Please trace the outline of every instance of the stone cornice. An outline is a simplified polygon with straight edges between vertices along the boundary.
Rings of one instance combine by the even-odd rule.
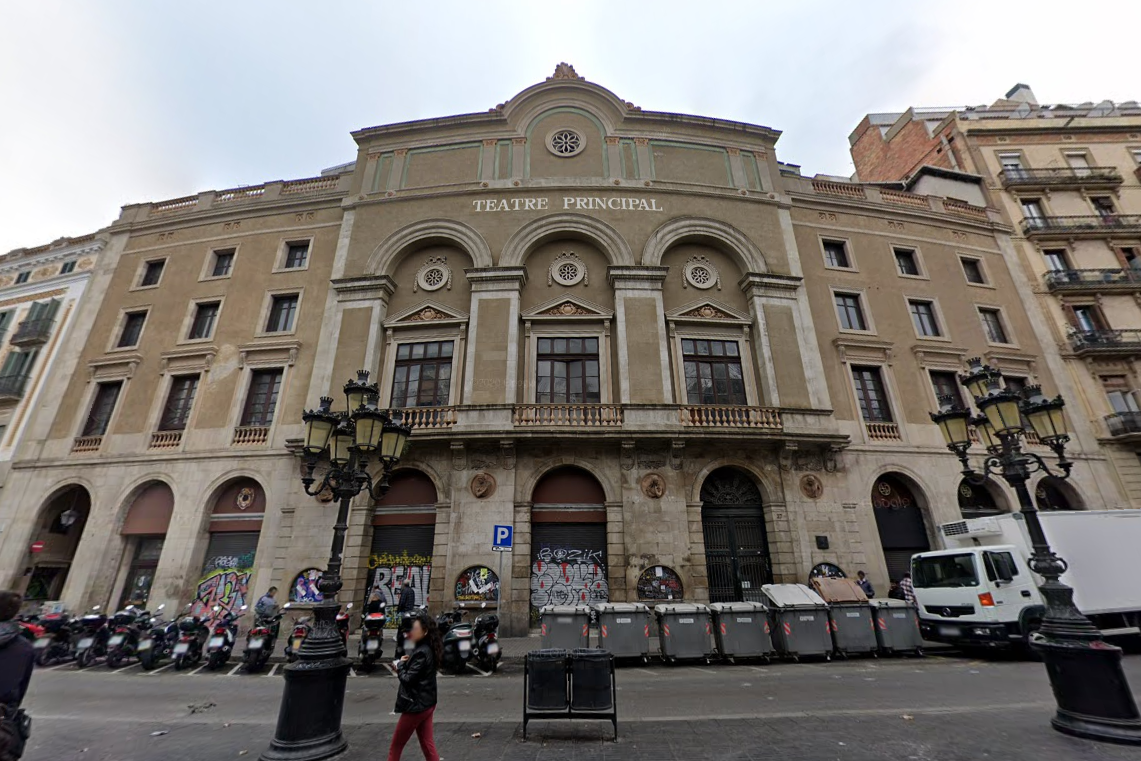
[[[479,291],[519,291],[527,281],[527,271],[525,267],[519,266],[503,267],[467,268],[463,271],[473,289]]]

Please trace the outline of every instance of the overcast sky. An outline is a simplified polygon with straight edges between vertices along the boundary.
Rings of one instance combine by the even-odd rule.
[[[592,2],[308,2],[285,0],[213,2],[4,0],[0,6],[0,252],[94,231],[116,219],[120,205],[278,179],[305,177],[354,157],[350,130],[390,122],[486,110],[550,75],[558,61],[570,61],[579,74],[643,108],[706,115],[761,124],[784,131],[777,152],[783,161],[802,164],[806,173],[851,174],[846,136],[866,112],[992,102],[1019,80],[1031,84],[1041,103],[1141,99],[1134,31],[1141,27],[1141,2],[1073,4],[1047,2],[782,2]]]

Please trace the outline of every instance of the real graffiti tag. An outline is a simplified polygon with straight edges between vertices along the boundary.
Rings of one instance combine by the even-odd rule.
[[[533,615],[537,614],[538,609],[546,605],[592,604],[609,601],[609,592],[602,550],[550,547],[543,547],[537,551],[531,569],[530,601]]]
[[[399,597],[399,592],[405,578],[410,579],[417,606],[427,604],[432,560],[431,556],[411,555],[405,552],[398,555],[393,553],[372,554],[369,559],[368,566],[373,575],[370,584],[370,590],[379,589],[385,607],[389,628],[397,626],[396,607]]]
[[[241,556],[217,556],[208,560],[205,570],[196,587],[195,600],[191,610],[192,615],[214,618],[222,613],[236,610],[247,603],[249,582],[251,577],[254,556],[252,552]],[[212,610],[216,605],[220,609],[216,615]]]

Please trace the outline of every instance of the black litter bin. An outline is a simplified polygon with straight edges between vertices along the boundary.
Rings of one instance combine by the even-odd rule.
[[[571,711],[608,711],[614,708],[613,681],[613,655],[604,649],[574,649],[571,658]]]
[[[528,711],[566,711],[569,707],[567,672],[568,651],[562,649],[541,649],[527,654],[525,659],[526,685],[526,706]]]
[[[523,722],[523,740],[527,739],[528,723],[534,719],[546,720],[567,719],[610,720],[614,727],[614,740],[617,740],[616,686],[613,655],[605,650],[584,648],[575,650],[569,655],[565,649],[545,649],[528,653],[525,659]]]

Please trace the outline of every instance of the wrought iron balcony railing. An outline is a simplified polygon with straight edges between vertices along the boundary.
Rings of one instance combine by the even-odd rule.
[[[1115,167],[1092,166],[1088,167],[1067,167],[1031,168],[1006,168],[999,174],[1003,187],[1059,187],[1063,186],[1080,187],[1097,186],[1112,187],[1123,183],[1123,177]]]
[[[1048,271],[1044,277],[1047,287],[1052,291],[1069,291],[1130,290],[1141,288],[1141,269],[1127,268],[1110,269],[1072,269]]]
[[[18,346],[45,343],[50,336],[55,320],[53,319],[38,319],[34,320],[22,320],[10,341],[11,344]]]
[[[1023,235],[1032,238],[1098,237],[1112,234],[1116,235],[1141,233],[1141,215],[1112,213],[1101,215],[1055,216],[1027,217],[1022,222]]]
[[[1126,330],[1116,330],[1105,329],[1101,330],[1074,331],[1069,338],[1074,351],[1079,354],[1088,354],[1093,353],[1126,355],[1141,354],[1141,330],[1136,329]]]
[[[23,397],[24,391],[30,377],[27,373],[18,375],[10,375],[0,376],[0,399],[9,400],[17,400]]]
[[[1104,419],[1108,429],[1109,435],[1114,437],[1132,434],[1141,434],[1141,412],[1133,411],[1127,412],[1120,412],[1108,415]]]

